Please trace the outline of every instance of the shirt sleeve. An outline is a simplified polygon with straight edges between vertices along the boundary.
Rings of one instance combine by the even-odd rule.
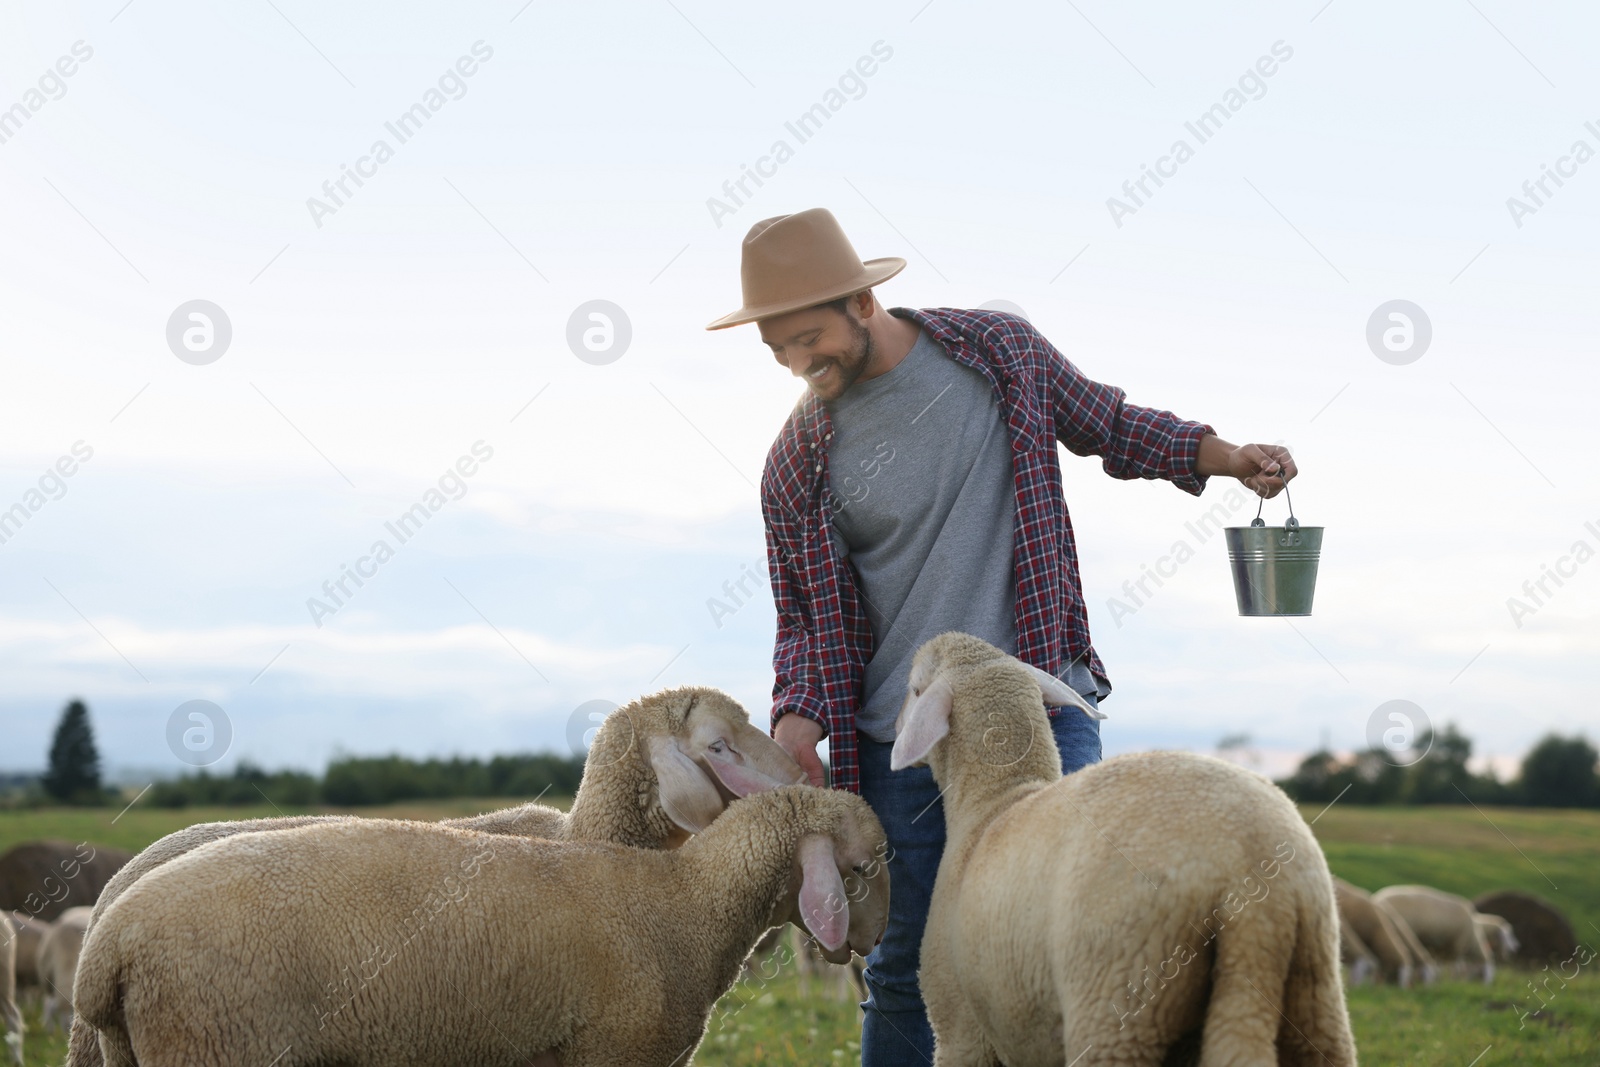
[[[763,479],[761,498],[771,585],[777,620],[773,662],[775,676],[771,722],[773,728],[784,714],[797,713],[820,724],[826,736],[829,732],[827,712],[818,679],[819,660],[812,631],[812,615],[804,572],[803,527],[796,517],[777,502],[767,481]]]
[[[1189,493],[1199,496],[1208,478],[1195,472],[1201,438],[1215,432],[1210,425],[1182,419],[1165,410],[1127,404],[1123,389],[1089,379],[1036,330],[1029,330],[1044,361],[1048,396],[1057,439],[1075,454],[1101,456],[1104,472],[1119,479],[1165,479]]]

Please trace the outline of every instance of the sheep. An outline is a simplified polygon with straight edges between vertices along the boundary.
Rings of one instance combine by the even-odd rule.
[[[1494,958],[1482,931],[1472,918],[1477,912],[1466,898],[1422,885],[1387,886],[1373,895],[1374,901],[1391,907],[1410,927],[1419,941],[1441,961],[1451,963],[1459,976],[1481,978],[1486,985],[1492,982],[1494,971]]]
[[[1041,697],[1089,710],[1071,687],[970,635],[946,632],[923,645],[915,654],[890,760],[895,769],[926,762],[943,793],[947,835],[922,942],[919,980],[935,1039],[935,1066],[1059,1064],[1074,1061],[1092,1047],[1094,1062],[1153,1065],[1202,1026],[1200,1062],[1353,1065],[1354,1049],[1339,970],[1338,926],[1329,873],[1314,837],[1287,796],[1261,776],[1213,757],[1175,751],[1119,756],[1064,777]]]
[[[24,1021],[16,999],[16,958],[18,947],[17,926],[7,913],[0,911],[0,952],[0,1024],[4,1030],[4,1042],[9,1048],[14,1062],[20,1067],[24,1061],[23,1051]]]
[[[1436,967],[1407,925],[1387,907],[1374,902],[1370,892],[1334,876],[1333,881],[1336,900],[1341,919],[1374,955],[1378,963],[1377,980],[1391,982],[1406,989],[1417,979],[1429,984],[1434,980]]]
[[[65,1033],[73,1019],[73,997],[74,980],[92,908],[80,905],[68,909],[59,915],[42,941],[39,950],[38,968],[44,995],[41,1024],[45,1031],[51,1030],[58,1016],[64,1016],[59,1025]]]
[[[751,948],[770,926],[799,917],[830,952],[871,951],[886,923],[888,883],[885,834],[867,804],[854,794],[796,785],[744,798],[675,851],[522,838],[402,821],[337,822],[215,841],[146,875],[105,912],[87,942],[77,988],[78,1009],[101,1033],[106,1061],[151,1067],[253,1063],[278,1065],[427,1063],[441,1065],[673,1065],[689,1061],[720,995],[730,988]]]
[[[750,725],[747,711],[729,695],[710,687],[671,688],[637,699],[611,713],[597,731],[585,763],[584,774],[570,814],[534,802],[464,818],[444,820],[441,825],[492,833],[566,840],[602,841],[647,848],[663,848],[681,843],[689,833],[704,828],[732,796],[806,780],[799,766],[770,737]],[[96,905],[91,928],[110,905],[146,874],[206,843],[239,834],[326,824],[356,818],[348,815],[312,815],[198,824],[170,834],[145,849],[107,884]],[[69,1044],[68,1067],[103,1067],[94,1031],[85,1023],[75,1022]]]
[[[1494,958],[1501,962],[1511,962],[1521,948],[1509,921],[1502,916],[1475,912],[1473,918],[1490,946]]]
[[[38,950],[44,936],[53,924],[21,911],[11,911],[9,915],[16,945],[15,964],[17,985],[20,991],[23,987],[35,987],[39,986],[38,963]]]
[[[1381,966],[1378,958],[1360,937],[1348,919],[1341,913],[1340,920],[1340,952],[1341,964],[1348,967],[1349,982],[1352,986],[1363,984],[1368,978],[1378,974]]]

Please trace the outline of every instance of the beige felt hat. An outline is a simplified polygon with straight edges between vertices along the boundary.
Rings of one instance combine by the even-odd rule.
[[[869,289],[899,273],[907,264],[902,257],[885,257],[862,262],[831,212],[820,207],[767,219],[754,224],[743,241],[741,264],[743,307],[708,324],[707,330],[721,329],[807,308]]]

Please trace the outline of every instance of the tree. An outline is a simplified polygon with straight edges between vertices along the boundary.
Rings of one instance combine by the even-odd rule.
[[[49,754],[48,769],[41,782],[46,793],[57,800],[68,804],[97,803],[103,798],[101,785],[99,757],[94,741],[86,705],[80,700],[72,700],[65,709],[56,728]]]
[[[1600,752],[1582,737],[1565,738],[1552,734],[1539,742],[1525,757],[1521,769],[1519,785],[1525,804],[1546,807],[1586,807],[1600,804],[1600,782],[1597,778],[1596,765],[1600,758]]]

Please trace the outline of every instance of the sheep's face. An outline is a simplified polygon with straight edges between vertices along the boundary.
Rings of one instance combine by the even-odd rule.
[[[803,837],[797,849],[789,891],[776,907],[770,921],[774,926],[790,920],[803,927],[817,944],[822,957],[835,964],[848,963],[853,953],[865,956],[880,942],[887,923],[889,898],[888,844],[880,822],[861,798],[849,794],[828,793],[828,801],[847,805],[838,829],[830,835],[812,834]]]
[[[891,758],[892,770],[931,763],[937,779],[942,780],[940,743],[952,732],[951,718],[983,714],[986,721],[958,724],[956,730],[983,751],[967,754],[992,766],[1012,766],[1033,751],[1039,741],[1048,739],[1048,725],[1042,715],[1044,702],[1076,706],[1094,718],[1105,718],[1069,686],[1048,673],[1023,662],[972,635],[950,632],[931,639],[918,650],[909,675],[907,695],[896,724],[896,739]],[[958,702],[957,691],[971,696]]]
[[[695,687],[661,693],[657,703],[664,706],[665,731],[650,735],[644,747],[657,780],[661,806],[676,825],[691,833],[702,831],[735,798],[806,781],[799,766],[775,741],[751,725],[747,713],[736,701],[717,690]]]

